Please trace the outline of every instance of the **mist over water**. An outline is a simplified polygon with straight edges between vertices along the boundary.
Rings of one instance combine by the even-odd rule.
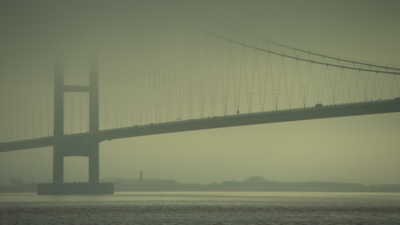
[[[37,196],[33,194],[0,194],[0,220],[5,224],[144,224],[265,224],[398,224],[400,219],[400,194],[362,193],[332,193],[282,192],[223,192],[161,192],[145,193],[119,192],[114,195],[92,196]]]

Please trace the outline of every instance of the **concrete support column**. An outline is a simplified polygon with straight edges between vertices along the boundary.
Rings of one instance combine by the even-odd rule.
[[[64,70],[62,60],[61,58],[58,58],[56,62],[55,68],[54,85],[54,135],[55,137],[59,137],[64,135],[64,81]]]
[[[99,175],[99,143],[97,142],[93,143],[90,143],[89,160],[89,183],[99,183],[100,178]]]
[[[61,58],[58,58],[55,64],[54,83],[54,137],[60,137],[64,135],[64,89],[63,91],[64,85],[64,72],[62,60]],[[56,142],[53,148],[53,183],[63,183],[64,167],[64,155],[62,143]]]
[[[53,148],[53,183],[63,183],[64,167],[64,154],[63,156],[62,146],[60,145],[55,144]]]
[[[90,63],[89,82],[89,132],[95,132],[99,131],[99,97],[98,74],[98,68],[97,59],[93,58]],[[94,141],[89,144],[90,148],[89,153],[89,183],[99,183],[99,143]]]
[[[97,60],[96,59],[92,59],[90,63],[89,85],[89,132],[95,132],[99,131],[99,90],[98,73],[98,69]]]

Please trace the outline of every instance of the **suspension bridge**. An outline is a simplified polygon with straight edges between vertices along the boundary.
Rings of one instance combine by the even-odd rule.
[[[99,143],[106,140],[178,132],[259,124],[373,114],[400,112],[399,68],[390,66],[348,59],[307,51],[248,35],[244,38],[231,37],[196,28],[177,37],[169,37],[162,43],[155,44],[151,49],[137,49],[127,58],[99,54],[82,73],[74,73],[66,58],[57,61],[54,69],[45,71],[40,75],[11,84],[6,82],[1,82],[0,135],[0,152],[53,146],[53,183],[63,183],[63,158],[67,156],[89,156],[89,183],[99,183]]]

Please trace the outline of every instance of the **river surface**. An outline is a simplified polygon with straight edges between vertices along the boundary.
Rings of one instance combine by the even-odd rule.
[[[0,224],[141,224],[145,225],[170,224],[213,224],[217,225],[228,224],[366,224],[400,224],[400,193],[342,193],[320,192],[116,192],[116,195],[100,195],[40,196],[33,193],[14,193],[0,194]]]

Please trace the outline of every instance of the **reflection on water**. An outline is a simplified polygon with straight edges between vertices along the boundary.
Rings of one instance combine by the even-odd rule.
[[[0,218],[1,224],[109,224],[113,223],[122,224],[240,224],[392,224],[400,224],[400,194],[394,193],[363,193],[289,192],[141,192],[118,192],[114,195],[103,195],[41,196],[31,193],[0,194]]]

